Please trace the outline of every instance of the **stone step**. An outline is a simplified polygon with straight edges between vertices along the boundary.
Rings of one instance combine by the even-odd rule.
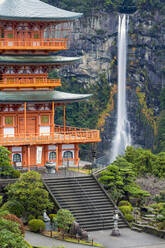
[[[113,228],[113,223],[114,207],[111,201],[100,186],[97,181],[93,176],[86,176],[87,177],[66,178],[63,181],[63,178],[57,179],[56,178],[52,179],[48,179],[44,180],[44,182],[51,193],[59,203],[62,208],[70,210],[80,224],[80,226],[87,230],[99,230]],[[120,216],[119,223],[119,227],[126,227],[127,225]]]

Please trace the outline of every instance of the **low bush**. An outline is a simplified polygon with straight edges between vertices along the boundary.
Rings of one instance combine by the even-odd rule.
[[[128,214],[132,214],[131,213],[133,210],[134,209],[130,206],[123,206],[119,207],[120,210],[124,215]]]
[[[161,222],[165,221],[165,216],[161,215],[157,217],[156,220],[160,222]]]
[[[33,215],[29,215],[28,218],[28,222],[33,219],[35,219],[35,216]]]
[[[129,222],[133,222],[134,221],[134,217],[130,214],[126,214],[125,217],[125,219]]]
[[[41,215],[37,217],[39,218],[37,219],[44,220],[43,216]]]
[[[165,230],[165,220],[162,222],[158,223],[158,229],[161,230]]]
[[[38,219],[33,219],[29,221],[28,224],[29,227],[32,232],[40,232],[44,231],[45,227],[45,224],[42,220]]]
[[[50,221],[53,222],[54,220],[55,218],[56,220],[57,214],[49,214]]]
[[[15,200],[10,200],[6,202],[2,207],[3,210],[8,210],[10,213],[15,215],[20,218],[22,215],[24,211],[24,209],[23,205],[19,202]]]
[[[25,229],[22,220],[21,222],[21,218],[20,220],[16,215],[10,214],[7,215],[2,218],[6,218],[4,219],[8,220],[18,223],[19,227],[20,230],[23,235],[25,233]]]
[[[125,200],[121,201],[120,201],[118,205],[119,207],[124,206],[131,206],[132,207],[131,203],[127,201],[123,201]]]

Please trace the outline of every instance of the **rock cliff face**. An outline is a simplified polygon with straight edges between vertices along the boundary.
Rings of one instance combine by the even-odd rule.
[[[156,134],[157,130],[156,124],[159,113],[159,97],[161,89],[165,86],[165,17],[157,11],[151,13],[146,11],[142,12],[138,11],[130,16],[129,30],[128,53],[127,97],[128,115],[131,125],[132,144],[148,148],[153,148],[154,138]],[[74,25],[74,36],[72,37],[71,48],[66,55],[82,56],[82,61],[77,65],[62,70],[62,75],[67,78],[75,76],[80,86],[83,81],[92,84],[97,78],[100,73],[105,72],[108,80],[113,89],[117,82],[117,37],[118,13],[106,13],[101,11],[78,21]],[[116,94],[113,94],[114,105],[106,115],[104,125],[99,127],[101,131],[102,141],[98,146],[100,151],[105,152],[110,149],[112,138],[114,134],[116,122]],[[112,100],[108,104],[112,104]]]

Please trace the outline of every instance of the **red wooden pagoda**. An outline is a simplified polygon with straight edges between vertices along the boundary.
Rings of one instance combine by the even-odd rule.
[[[68,158],[73,165],[78,165],[79,157],[79,150],[78,145],[82,143],[91,143],[100,141],[99,131],[65,126],[65,105],[71,103],[87,99],[91,95],[73,94],[55,91],[54,88],[61,85],[61,79],[48,79],[48,74],[51,70],[71,63],[75,63],[79,58],[59,56],[55,54],[58,51],[70,48],[71,30],[72,22],[82,14],[67,11],[51,6],[38,0],[0,0],[0,145],[7,147],[11,154],[11,160],[14,166],[25,168],[40,167],[44,166],[47,161],[52,161],[56,163],[56,169],[63,165]],[[56,106],[63,105],[63,126],[56,125],[54,119]]]

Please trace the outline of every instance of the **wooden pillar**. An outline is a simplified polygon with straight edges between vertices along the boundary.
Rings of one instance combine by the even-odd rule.
[[[54,130],[55,132],[54,127],[54,119],[55,109],[55,105],[53,101],[52,104],[52,132],[54,136]]]
[[[8,151],[10,152],[9,157],[10,160],[13,165],[12,158],[12,147],[7,147]]]
[[[27,119],[26,121],[27,118],[27,115],[26,102],[24,102],[24,132],[26,137],[26,133],[27,127],[26,129],[27,124],[26,126]]]
[[[79,158],[79,149],[78,144],[75,144],[75,156],[74,154],[75,158],[74,156],[74,162],[76,166],[78,166]]]
[[[62,146],[60,143],[58,146],[58,166],[62,166]]]
[[[30,146],[28,146],[28,154],[26,155],[28,155],[27,159],[28,163],[28,171],[30,171]]]
[[[65,103],[63,106],[63,120],[64,132],[64,136],[65,134]]]
[[[59,157],[58,153],[59,153],[58,145],[56,145],[56,171],[58,172],[59,161]]]

